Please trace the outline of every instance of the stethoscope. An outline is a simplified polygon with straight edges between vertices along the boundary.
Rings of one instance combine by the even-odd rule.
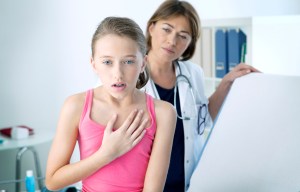
[[[174,90],[174,98],[173,105],[176,111],[177,115],[178,118],[184,120],[192,120],[197,119],[197,134],[202,135],[204,131],[205,127],[205,122],[207,114],[207,104],[196,105],[196,101],[195,96],[192,85],[188,77],[182,73],[181,67],[178,62],[179,61],[175,61],[175,63],[179,70],[179,74],[176,75],[176,80]],[[177,90],[179,86],[182,83],[187,83],[189,92],[193,103],[191,106],[190,110],[194,111],[191,113],[194,115],[186,115],[186,112],[181,115],[179,115],[177,110],[176,107],[177,106],[176,99]],[[159,98],[158,94],[155,90],[155,86],[153,80],[150,79],[151,83],[151,87],[153,91],[156,98]]]

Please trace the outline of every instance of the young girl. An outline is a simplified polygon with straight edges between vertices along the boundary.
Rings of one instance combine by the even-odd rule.
[[[148,78],[145,64],[146,44],[143,32],[135,22],[127,18],[113,17],[105,18],[95,32],[92,41],[92,50],[91,65],[100,78],[102,85],[94,89],[68,97],[62,109],[55,137],[49,155],[46,173],[46,187],[51,190],[56,190],[82,180],[82,191],[108,191],[152,191],[157,192],[163,190],[170,159],[170,154],[176,119],[176,113],[173,107],[166,102],[154,99],[139,89],[147,83]],[[70,164],[70,159],[77,140],[79,145],[81,161]]]

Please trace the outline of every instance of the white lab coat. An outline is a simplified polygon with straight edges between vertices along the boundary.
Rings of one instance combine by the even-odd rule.
[[[185,166],[184,164],[185,172],[185,189],[188,190],[191,176],[196,167],[199,160],[202,148],[204,143],[202,138],[197,132],[197,118],[192,120],[183,120],[184,133],[185,143]],[[189,79],[193,89],[196,102],[197,105],[204,104],[208,104],[208,100],[205,95],[204,90],[204,75],[202,69],[198,66],[194,64],[189,61],[179,61],[178,63],[181,69],[181,75],[185,76]],[[195,104],[193,100],[189,98],[186,98],[186,93],[190,91],[188,83],[180,83],[178,87],[178,91],[179,93],[181,110],[182,114],[190,112],[187,106]],[[142,90],[156,98],[160,99],[154,84],[152,80],[149,80],[148,82]],[[211,119],[209,113],[208,114],[206,120],[207,125],[211,124]],[[180,72],[179,68],[176,64],[176,75],[178,76]]]

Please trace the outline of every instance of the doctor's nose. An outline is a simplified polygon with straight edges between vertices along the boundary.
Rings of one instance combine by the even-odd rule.
[[[177,36],[174,32],[174,35],[172,32],[170,35],[169,33],[168,39],[168,43],[173,46],[175,46],[177,42]]]

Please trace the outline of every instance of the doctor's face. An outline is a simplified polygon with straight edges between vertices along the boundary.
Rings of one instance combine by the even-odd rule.
[[[159,59],[163,60],[168,59],[169,61],[173,61],[180,58],[189,45],[191,41],[191,28],[188,20],[183,16],[177,16],[166,19],[157,21],[156,23],[152,23],[149,28],[149,33],[151,37],[151,42],[152,46],[150,52],[153,52]]]

